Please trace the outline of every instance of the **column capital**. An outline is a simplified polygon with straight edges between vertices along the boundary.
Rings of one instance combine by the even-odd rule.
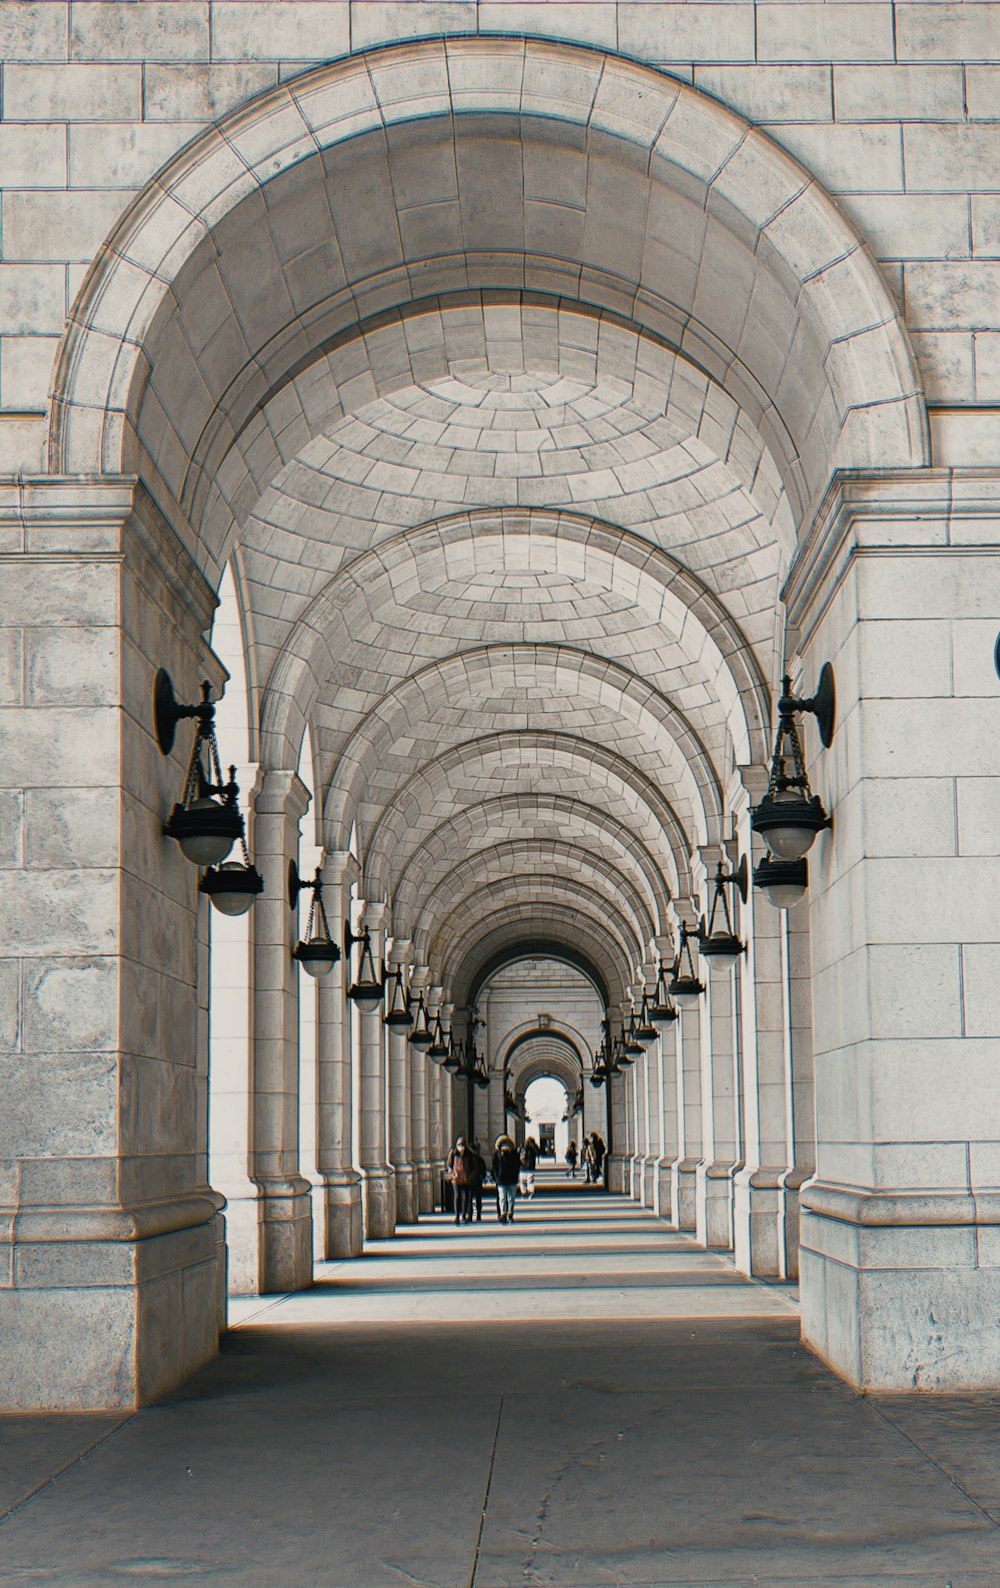
[[[360,873],[360,863],[350,851],[342,850],[324,851],[321,867],[322,876],[324,885],[336,886],[351,885],[358,881]]]
[[[430,968],[424,965],[414,965],[410,977],[410,988],[417,992],[428,988],[430,977]]]
[[[398,968],[409,963],[412,944],[410,940],[405,938],[395,938],[387,955],[387,963],[394,968]]]
[[[365,901],[360,916],[360,923],[362,927],[366,927],[373,931],[385,930],[388,913],[388,905],[386,901]]]
[[[307,812],[311,799],[311,792],[295,772],[285,769],[261,769],[253,797],[254,816],[268,815],[285,816],[300,819]]]
[[[742,787],[748,794],[752,802],[759,802],[766,793],[770,776],[770,767],[757,763],[752,763],[738,766],[738,771]]]

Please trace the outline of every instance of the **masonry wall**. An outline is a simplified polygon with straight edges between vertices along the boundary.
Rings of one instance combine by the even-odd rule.
[[[354,0],[5,0],[0,7],[0,174],[3,182],[0,248],[0,471],[37,468],[41,461],[44,410],[58,341],[89,262],[142,183],[201,128],[257,93],[324,60],[405,38],[472,32],[535,33],[614,50],[661,67],[714,96],[762,127],[827,186],[877,257],[904,311],[932,404],[936,462],[992,462],[1000,435],[1000,195],[997,176],[997,119],[1000,114],[1000,19],[991,0],[854,0],[808,3],[660,0],[578,0],[441,0]]]

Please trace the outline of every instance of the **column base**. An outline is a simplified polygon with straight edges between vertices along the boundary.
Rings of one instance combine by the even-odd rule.
[[[741,1165],[731,1162],[702,1160],[696,1169],[696,1237],[699,1243],[707,1248],[729,1250],[733,1249],[733,1179]]]
[[[798,1218],[798,1192],[785,1184],[790,1172],[785,1166],[764,1166],[753,1169],[743,1167],[734,1178],[733,1214],[734,1260],[737,1270],[750,1276],[783,1280],[790,1277],[786,1237],[787,1223]]]
[[[676,1159],[671,1165],[671,1191],[672,1223],[677,1230],[695,1232],[697,1223],[697,1170],[700,1160],[693,1158]]]
[[[20,1412],[102,1412],[134,1410],[179,1385],[215,1354],[225,1322],[225,1264],[224,1221],[217,1209],[221,1198],[208,1193],[138,1210],[107,1209],[67,1210],[21,1215],[14,1256],[14,1288],[0,1290],[0,1336],[4,1341],[4,1410]],[[203,1216],[204,1222],[169,1228],[173,1220]],[[151,1233],[136,1238],[144,1224]]]
[[[655,1169],[655,1192],[654,1211],[658,1217],[668,1222],[672,1221],[673,1208],[672,1197],[672,1180],[670,1160],[662,1158],[657,1161]]]
[[[608,1161],[608,1189],[612,1192],[620,1194],[628,1194],[628,1167],[630,1161],[617,1154],[611,1154]]]
[[[364,1239],[369,1241],[388,1239],[394,1234],[396,1220],[396,1202],[393,1169],[388,1163],[361,1167]]]
[[[429,1163],[421,1163],[416,1166],[418,1198],[418,1210],[422,1215],[434,1212],[435,1198],[434,1171]]]
[[[419,1214],[417,1177],[413,1164],[407,1163],[393,1165],[395,1189],[395,1218],[397,1224],[411,1224],[416,1222]]]
[[[892,1195],[849,1192],[814,1182],[802,1189],[801,1250],[802,1338],[828,1365],[857,1389],[876,1392],[916,1391],[961,1392],[995,1389],[1000,1383],[1000,1337],[995,1324],[1000,1311],[1000,1196],[916,1192]]]
[[[363,1249],[363,1225],[361,1179],[357,1172],[352,1169],[324,1175],[322,1188],[323,1222],[322,1226],[323,1254],[326,1261],[360,1256]]]
[[[642,1181],[643,1157],[638,1154],[632,1154],[628,1160],[628,1177],[629,1193],[633,1200],[641,1202],[642,1196]]]
[[[258,1289],[260,1294],[284,1293],[308,1288],[313,1282],[312,1186],[303,1177],[296,1175],[280,1179],[254,1179],[258,1188],[259,1236],[259,1264]]]

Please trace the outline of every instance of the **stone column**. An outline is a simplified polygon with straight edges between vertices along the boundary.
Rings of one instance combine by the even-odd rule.
[[[197,699],[203,677],[219,692],[224,674],[202,638],[210,623],[215,596],[143,491],[127,480],[80,476],[0,484],[0,984],[0,1230],[0,1317],[7,1410],[107,1411],[134,1408],[181,1382],[214,1353],[225,1318],[222,1199],[207,1187],[206,953],[208,901],[197,892],[198,873],[161,826],[180,793],[194,729],[182,722],[170,757],[162,757],[153,737],[151,689],[157,667],[168,667],[181,699]]]
[[[265,890],[255,903],[252,915],[251,1061],[253,1105],[250,1175],[258,1189],[259,1229],[259,1289],[262,1294],[301,1289],[312,1283],[312,1236],[311,1187],[299,1171],[299,1103],[298,966],[291,956],[298,929],[284,893],[289,863],[297,858],[300,821],[309,805],[309,792],[293,770],[268,770],[261,775],[255,798],[252,830],[255,861],[266,882]]]
[[[810,778],[834,821],[809,852],[809,911],[816,1070],[817,1165],[815,1179],[803,1188],[800,1256],[803,1334],[808,1343],[855,1385],[874,1390],[974,1391],[1000,1382],[1000,1091],[996,1076],[1000,1042],[1000,845],[1000,697],[993,655],[1000,611],[1000,484],[995,471],[953,469],[847,478],[827,499],[788,576],[787,600],[802,659],[794,680],[810,692],[825,659],[837,670],[837,737],[823,752],[813,722],[802,723]]]
[[[342,958],[317,984],[317,1127],[316,1164],[322,1183],[324,1257],[332,1259],[359,1256],[363,1246],[361,1178],[354,1165],[352,1089],[352,1017],[346,994],[347,965]],[[342,921],[350,915],[352,884],[357,881],[358,863],[350,853],[339,851],[326,855],[323,865],[324,899],[332,931],[337,932]]]
[[[417,1177],[411,1156],[411,1114],[412,1110],[410,1048],[407,1032],[387,1027],[385,1031],[388,1050],[389,1139],[389,1157],[394,1173],[396,1205],[395,1215],[397,1223],[414,1223],[419,1213]],[[408,940],[395,940],[388,956],[389,972],[406,965],[411,945]]]
[[[431,1166],[430,1145],[430,1131],[429,1064],[424,1053],[410,1046],[407,1040],[409,1050],[410,1088],[410,1120],[411,1142],[410,1153],[415,1179],[415,1214],[432,1212],[434,1207],[434,1174]],[[414,995],[413,979],[414,971],[410,968],[408,984],[410,994]]]
[[[677,1104],[677,1052],[679,1036],[679,1022],[675,1020],[661,1031],[657,1047],[658,1059],[659,1101],[658,1137],[660,1146],[656,1167],[656,1192],[655,1209],[661,1218],[671,1221],[673,1214],[671,1165],[678,1155]],[[674,952],[672,940],[666,936],[656,938],[654,944],[660,960],[666,965],[672,960]]]
[[[662,1091],[661,1087],[662,1047],[659,1039],[647,1051],[645,1058],[646,1089],[647,1150],[644,1167],[644,1204],[659,1213],[658,1165],[662,1149]]]
[[[685,1007],[680,1011],[676,1064],[677,1120],[678,1128],[677,1155],[671,1164],[671,1195],[672,1221],[679,1230],[695,1231],[697,1222],[696,1205],[698,1166],[702,1156],[701,1095],[702,998],[692,1007]]]
[[[387,1158],[387,1122],[388,1102],[385,1039],[382,1011],[378,1008],[370,1012],[359,1011],[360,1105],[359,1165],[361,1173],[365,1239],[371,1240],[388,1239],[395,1230],[396,1204],[393,1169]],[[361,913],[360,926],[370,928],[373,957],[377,969],[382,965],[386,904],[368,902]],[[347,972],[352,981],[360,949],[352,950],[352,969]]]
[[[815,1084],[813,1058],[811,955],[808,906],[803,905],[785,913],[786,984],[788,993],[788,1020],[790,1035],[790,1075],[788,1079],[791,1120],[789,1133],[792,1146],[792,1165],[784,1175],[785,1207],[784,1249],[786,1278],[799,1278],[800,1192],[816,1170]]]
[[[747,952],[741,967],[742,1065],[745,1124],[744,1166],[734,1177],[734,1250],[736,1265],[743,1273],[774,1278],[786,1277],[785,1233],[787,1196],[786,1175],[792,1164],[789,1122],[790,1033],[787,1028],[783,912],[775,910],[758,890],[751,889],[745,913]],[[748,767],[740,769],[749,804],[758,804],[767,788],[767,768]],[[765,852],[759,837],[750,831],[747,807],[737,813],[741,846],[747,846],[752,869]]]
[[[706,988],[702,1023],[701,1086],[703,1141],[703,1156],[696,1170],[696,1237],[705,1247],[729,1250],[733,1248],[733,1184],[736,1173],[741,1169],[739,1103],[735,1041],[735,970],[711,970],[702,958]],[[727,854],[715,846],[703,848],[700,853],[709,879],[713,878],[718,860],[730,865],[736,861],[735,843]],[[728,892],[735,930],[746,935],[745,910],[741,916],[739,895],[731,887]]]
[[[625,1171],[628,1157],[628,1113],[626,1095],[626,1073],[609,1077],[604,1088],[607,1101],[607,1115],[606,1128],[601,1131],[608,1143],[609,1153],[607,1173],[608,1190],[625,1194],[628,1190]]]

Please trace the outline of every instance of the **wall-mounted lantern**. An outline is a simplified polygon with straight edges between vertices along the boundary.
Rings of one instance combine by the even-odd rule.
[[[418,1051],[425,1052],[430,1049],[434,1039],[434,1033],[432,1029],[423,990],[422,988],[418,994],[416,1006],[413,1012],[413,1025],[409,1037],[410,1044]]]
[[[154,679],[153,698],[154,731],[161,753],[168,757],[173,747],[178,722],[194,718],[196,727],[181,797],[172,809],[162,833],[176,840],[186,859],[196,866],[207,868],[199,882],[199,889],[220,912],[233,917],[247,912],[265,884],[249,857],[244,819],[238,803],[239,788],[235,780],[235,767],[230,767],[229,779],[224,783],[215,728],[215,706],[211,699],[211,686],[206,680],[202,685],[202,700],[195,705],[178,702],[169,676],[164,669],[159,669]],[[226,857],[238,842],[242,860],[227,863]]]
[[[413,1024],[414,1017],[404,983],[403,968],[397,964],[388,980],[389,992],[388,1006],[383,1017],[384,1023],[389,1029],[407,1032]]]
[[[697,975],[690,946],[692,941],[698,942],[698,931],[682,923],[678,950],[672,969],[668,990],[671,997],[682,1007],[695,1007],[699,998],[705,989],[704,984]]]
[[[346,988],[346,995],[355,1005],[361,1013],[375,1013],[382,1004],[384,993],[384,977],[380,977],[377,972],[372,949],[370,929],[366,924],[358,935],[353,932],[349,921],[344,922],[345,961],[349,964],[351,951],[355,944],[361,945],[357,979]]]
[[[327,975],[341,958],[340,948],[333,942],[323,901],[321,868],[317,868],[313,880],[302,880],[295,862],[290,861],[288,875],[288,898],[291,909],[296,909],[301,891],[308,890],[312,893],[305,937],[297,942],[291,955],[311,977],[318,978]]]
[[[816,693],[806,700],[792,697],[790,679],[786,676],[783,682],[783,693],[778,702],[778,725],[767,791],[762,801],[751,813],[751,827],[762,836],[775,860],[795,863],[804,857],[818,833],[832,824],[821,800],[811,791],[796,720],[797,713],[804,712],[815,715],[824,749],[832,743],[835,730],[836,693],[833,669],[828,662],[822,667]]]
[[[733,871],[727,871],[720,860],[715,876],[713,897],[707,924],[703,921],[699,924],[698,935],[699,951],[706,961],[711,971],[731,969],[745,950],[745,945],[735,931],[726,890],[731,887],[737,891],[745,905],[749,880],[745,855]]]
[[[804,897],[808,887],[808,862],[806,858],[790,861],[779,860],[770,855],[765,855],[758,863],[754,871],[754,886],[761,889],[774,907],[787,909],[792,908]]]

